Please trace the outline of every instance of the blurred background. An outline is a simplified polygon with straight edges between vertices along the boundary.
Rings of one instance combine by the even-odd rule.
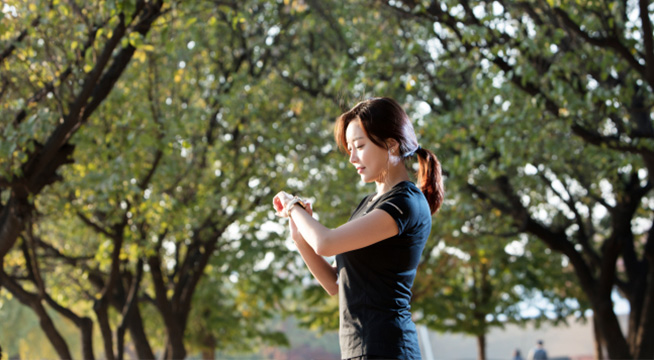
[[[652,234],[654,159],[653,95],[654,83],[654,3],[646,0],[494,0],[364,0],[190,1],[168,0],[5,0],[0,3],[0,359],[339,359],[337,303],[313,281],[288,235],[286,221],[273,216],[272,196],[282,189],[309,198],[320,221],[333,228],[344,222],[361,198],[375,189],[363,183],[333,141],[332,125],[339,113],[370,96],[390,96],[400,101],[410,115],[422,146],[436,153],[443,165],[447,198],[434,223],[415,282],[412,306],[424,359],[510,359],[517,348],[524,359],[540,338],[551,358],[588,359],[653,359],[654,347],[654,242]]]

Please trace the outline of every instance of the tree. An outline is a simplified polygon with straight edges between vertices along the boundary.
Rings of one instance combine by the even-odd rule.
[[[213,346],[228,350],[237,341],[243,345],[260,340],[284,344],[284,338],[261,325],[276,312],[288,277],[273,276],[283,268],[289,253],[276,232],[258,228],[273,218],[267,198],[286,181],[291,170],[281,165],[279,151],[289,156],[284,161],[292,161],[309,141],[304,141],[312,127],[300,123],[296,115],[302,111],[302,102],[294,102],[292,89],[268,69],[280,54],[276,48],[278,39],[287,39],[286,28],[297,16],[289,5],[254,1],[211,3],[184,6],[171,4],[149,38],[127,35],[124,46],[135,48],[132,62],[94,117],[85,117],[84,131],[66,139],[71,149],[75,147],[75,164],[61,168],[45,192],[31,195],[32,216],[17,231],[18,247],[8,247],[1,279],[3,287],[34,308],[60,357],[71,358],[66,340],[46,313],[42,300],[79,326],[83,339],[83,358],[93,359],[93,326],[98,325],[106,359],[124,358],[125,342],[131,339],[139,358],[153,358],[159,347],[165,358],[183,358],[188,352],[187,344],[210,351]],[[217,291],[225,297],[217,310],[201,306],[193,313],[194,304],[213,301]],[[206,273],[217,289],[195,292]],[[191,315],[195,318],[191,331],[202,343],[184,339]],[[269,255],[277,259],[275,266],[259,267]],[[269,131],[284,124],[284,132],[269,139]],[[16,131],[21,137],[33,129],[32,124]],[[213,327],[232,328],[234,332],[226,335]],[[223,318],[219,311],[239,311]],[[71,10],[63,5],[60,9],[67,15]],[[93,12],[89,4],[81,13]],[[107,15],[121,18],[119,11]],[[276,27],[279,36],[268,31]]]
[[[3,66],[1,92],[3,118],[10,120],[2,124],[2,142],[0,170],[0,184],[2,191],[0,212],[0,284],[11,291],[22,303],[31,307],[38,315],[42,326],[60,357],[70,358],[69,350],[43,306],[41,300],[52,300],[45,297],[39,279],[34,278],[39,290],[38,294],[26,291],[11,280],[4,267],[5,258],[20,236],[27,230],[35,214],[35,201],[45,188],[59,180],[58,170],[64,165],[70,163],[74,147],[69,140],[88,120],[107,97],[118,79],[127,67],[136,50],[130,39],[142,38],[148,34],[152,25],[163,12],[163,1],[136,1],[118,4],[93,5],[90,9],[64,5],[57,2],[37,3],[5,4],[3,10],[3,34],[11,35],[4,41],[0,62]],[[86,338],[83,341],[83,353],[86,358],[94,358],[88,340],[92,333],[90,319],[70,314]],[[23,241],[23,252],[28,253],[27,244]],[[47,34],[64,35],[60,37],[51,37]],[[30,263],[25,262],[31,275]],[[60,32],[65,25],[65,34]]]
[[[498,223],[490,224],[479,214],[470,218],[461,225],[451,213],[436,219],[429,247],[425,251],[414,286],[412,306],[420,322],[435,330],[466,334],[477,338],[478,360],[486,359],[486,336],[493,327],[504,328],[508,323],[523,325],[528,322],[550,321],[556,324],[565,323],[572,314],[582,317],[588,304],[579,304],[574,300],[579,297],[577,285],[569,280],[571,269],[562,272],[562,256],[552,252],[539,242],[529,241],[527,236],[521,236],[508,232],[503,236],[494,235],[490,230],[497,232],[502,225]],[[457,205],[446,208],[451,212],[473,203],[456,200]]]
[[[654,356],[654,347],[648,340],[654,333],[654,290],[651,280],[654,275],[654,242],[651,238],[652,138],[652,88],[654,84],[654,50],[650,11],[646,1],[571,2],[549,1],[492,2],[476,1],[397,1],[386,3],[405,19],[419,20],[414,26],[430,29],[422,41],[431,47],[430,66],[419,72],[415,95],[431,105],[436,114],[448,103],[432,89],[438,87],[437,75],[446,65],[458,69],[451,60],[470,66],[473,81],[468,93],[454,92],[446,100],[460,98],[468,106],[438,120],[438,127],[455,134],[448,139],[457,142],[448,165],[450,189],[473,192],[479,204],[486,205],[489,222],[496,214],[518,231],[539,239],[552,250],[564,255],[572,266],[578,282],[594,312],[599,358],[604,345],[610,358],[649,358]],[[630,302],[629,330],[623,335],[613,309],[611,295],[615,288]]]

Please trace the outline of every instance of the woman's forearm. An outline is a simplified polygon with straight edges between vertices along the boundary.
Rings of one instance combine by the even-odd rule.
[[[304,261],[310,271],[329,295],[335,295],[338,293],[337,274],[337,270],[325,260],[322,256],[318,255],[310,245],[303,239],[300,239],[295,242]]]
[[[319,256],[325,255],[324,250],[327,244],[327,236],[330,229],[321,224],[308,213],[300,207],[297,206],[292,208],[290,213],[300,233],[306,242],[313,250]]]

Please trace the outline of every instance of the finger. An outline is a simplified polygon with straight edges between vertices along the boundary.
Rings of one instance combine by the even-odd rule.
[[[273,203],[274,207],[277,212],[282,212],[285,207],[287,202],[294,197],[284,191],[281,191],[277,193],[273,199]]]
[[[281,212],[282,209],[283,211],[283,205],[281,201],[278,197],[275,197],[273,200],[273,204],[274,208],[277,212]]]

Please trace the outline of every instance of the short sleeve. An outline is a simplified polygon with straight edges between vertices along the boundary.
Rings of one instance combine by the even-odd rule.
[[[408,225],[410,218],[410,214],[412,199],[410,195],[404,192],[399,192],[386,199],[375,208],[377,208],[385,211],[393,217],[398,227],[399,234],[403,234]]]

